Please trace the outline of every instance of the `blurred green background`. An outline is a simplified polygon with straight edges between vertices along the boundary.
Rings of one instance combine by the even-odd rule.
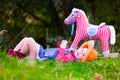
[[[24,37],[29,36],[34,38],[37,42],[41,44],[45,47],[56,47],[56,42],[59,40],[65,39],[69,41],[70,45],[74,37],[74,34],[72,37],[70,34],[70,29],[71,27],[64,24],[64,19],[69,15],[71,11],[74,7],[77,8],[84,10],[87,15],[88,18],[90,23],[98,25],[99,24],[102,22],[106,22],[106,24],[115,26],[116,31],[116,35],[117,41],[114,48],[117,50],[119,49],[120,41],[119,43],[120,35],[120,28],[119,30],[120,24],[120,0],[103,0],[105,1],[99,0],[0,0],[0,30],[6,29],[5,30],[9,31],[2,36],[0,36],[0,41],[1,49],[4,48],[12,48]]]

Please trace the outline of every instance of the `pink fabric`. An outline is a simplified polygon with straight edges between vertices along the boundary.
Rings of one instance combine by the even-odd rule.
[[[68,25],[76,22],[76,32],[74,40],[70,48],[77,48],[77,46],[81,40],[88,39],[89,39],[90,36],[88,35],[87,31],[87,27],[89,27],[89,25],[90,25],[88,21],[85,13],[83,12],[85,11],[79,10],[79,14],[78,12],[77,14],[72,20],[70,19],[73,15],[73,13],[76,13],[74,12],[78,10],[73,9],[72,13],[65,19],[64,23]],[[108,26],[109,25],[105,25],[105,26],[99,28],[97,34],[92,37],[93,40],[95,40],[99,39],[101,43],[102,47],[102,51],[105,52],[108,50],[109,50],[109,42],[110,34],[110,30]],[[69,20],[72,22],[67,21]]]
[[[24,54],[19,51],[15,51],[11,49],[9,49],[8,52],[8,56],[11,57],[16,57],[16,56],[20,59],[24,58],[25,56],[26,58],[26,54]]]
[[[58,48],[58,53],[56,57],[57,62],[58,61],[67,62],[74,61],[74,58],[73,53],[75,52],[71,51],[71,53],[67,54],[65,52],[66,49]]]

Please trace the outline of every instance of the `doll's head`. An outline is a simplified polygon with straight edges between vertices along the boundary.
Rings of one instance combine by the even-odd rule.
[[[58,48],[62,48],[65,49],[69,46],[67,46],[68,42],[67,40],[61,40],[63,41],[59,41],[57,44]]]
[[[88,48],[81,48],[83,49],[79,49],[75,51],[74,55],[77,60],[80,60],[86,55]]]

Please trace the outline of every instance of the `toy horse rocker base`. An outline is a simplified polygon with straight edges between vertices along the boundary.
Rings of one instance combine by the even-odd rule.
[[[70,48],[77,48],[78,43],[82,40],[85,39],[99,40],[100,42],[102,47],[102,51],[104,56],[108,56],[109,54],[109,41],[110,39],[110,44],[113,45],[115,44],[116,40],[115,30],[113,26],[111,25],[107,25],[104,23],[99,24],[101,25],[96,25],[90,24],[88,20],[84,11],[79,9],[73,8],[71,13],[70,14],[64,21],[65,24],[68,25],[76,23],[76,32],[74,40]]]

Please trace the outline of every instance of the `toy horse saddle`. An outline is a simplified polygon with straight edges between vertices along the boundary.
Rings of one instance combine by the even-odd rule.
[[[104,26],[106,24],[104,22],[102,23],[101,24],[97,26],[97,25],[90,24],[88,28],[87,27],[87,32],[90,37],[91,37],[97,34],[98,28]]]

